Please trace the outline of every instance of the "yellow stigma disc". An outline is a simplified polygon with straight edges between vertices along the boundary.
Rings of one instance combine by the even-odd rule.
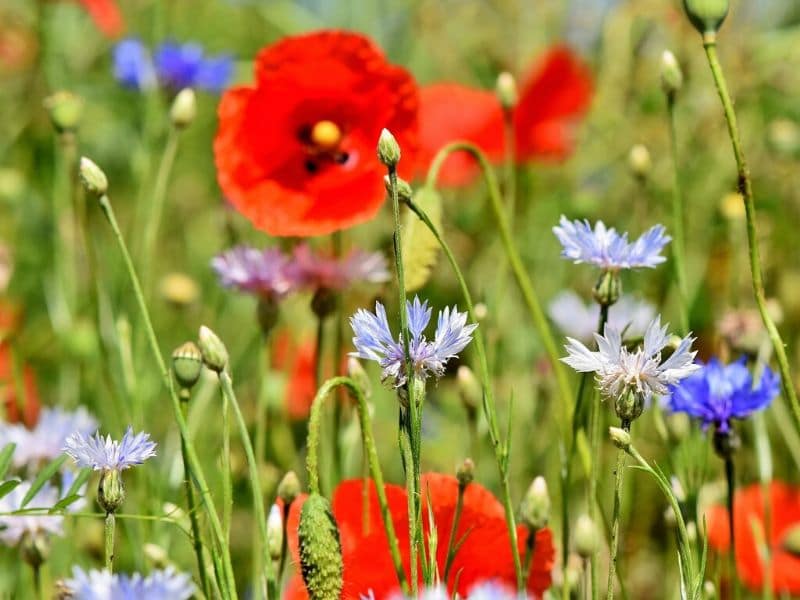
[[[323,120],[318,122],[313,126],[310,137],[314,145],[323,150],[333,150],[338,146],[342,138],[342,132],[337,124],[328,120]]]

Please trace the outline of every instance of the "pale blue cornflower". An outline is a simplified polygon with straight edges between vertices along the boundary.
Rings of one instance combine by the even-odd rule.
[[[142,432],[134,435],[130,425],[119,442],[112,440],[109,434],[104,438],[97,431],[93,437],[77,432],[73,433],[66,441],[64,450],[76,463],[81,468],[89,467],[97,471],[115,471],[119,472],[132,466],[141,464],[149,458],[155,456],[156,443],[151,441],[148,433]]]
[[[593,230],[587,220],[582,221],[578,220],[571,221],[562,215],[558,226],[552,228],[562,245],[562,257],[571,260],[575,263],[585,263],[592,264],[606,271],[617,271],[622,269],[645,268],[653,268],[666,260],[661,254],[664,247],[671,239],[662,225],[653,226],[635,241],[628,243],[628,233],[619,234],[614,228],[607,228],[602,221],[598,221]]]
[[[157,87],[158,79],[149,50],[139,39],[129,38],[121,41],[114,47],[113,56],[113,70],[115,78],[125,87],[137,90],[148,90]]]
[[[524,593],[518,594],[513,588],[499,581],[487,580],[475,584],[469,591],[467,595],[467,600],[525,600],[529,597]]]
[[[600,305],[595,302],[586,303],[574,292],[567,290],[558,294],[548,305],[548,313],[551,319],[561,332],[570,337],[586,342],[593,339],[593,334],[597,332],[600,314]],[[650,323],[656,315],[656,310],[654,306],[645,300],[640,300],[629,295],[623,295],[612,305],[608,307],[608,323],[623,333],[626,338],[634,338],[641,337]]]
[[[34,538],[44,535],[63,535],[63,516],[54,515],[25,513],[21,514],[0,516],[0,542],[11,547],[17,546],[26,535],[30,538]],[[47,482],[23,508],[22,503],[31,486],[31,482],[23,481],[16,486],[12,491],[0,499],[0,513],[9,513],[24,509],[51,509],[59,500],[59,491]]]
[[[409,351],[412,367],[416,376],[424,380],[432,374],[436,377],[442,376],[447,362],[467,346],[477,325],[466,323],[467,314],[448,307],[439,313],[433,341],[428,341],[422,333],[430,321],[432,311],[427,302],[421,302],[416,296],[413,302],[406,302],[410,338]],[[357,351],[349,355],[378,362],[382,368],[382,381],[391,381],[398,388],[406,383],[404,347],[402,337],[394,338],[388,324],[385,308],[380,302],[376,302],[374,314],[364,309],[359,309],[349,320],[354,333],[353,343]]]
[[[73,570],[73,577],[65,581],[65,586],[74,600],[137,600],[146,598],[148,600],[188,600],[196,591],[189,575],[177,571],[172,567],[151,572],[146,578],[137,573],[131,575],[111,573],[106,570],[91,570],[87,572],[76,566]]]
[[[594,334],[599,351],[592,351],[577,339],[569,338],[566,347],[569,356],[560,359],[578,372],[596,372],[600,391],[606,398],[617,399],[627,392],[633,392],[646,403],[654,396],[666,396],[669,392],[669,386],[677,383],[701,368],[693,362],[696,354],[691,348],[694,337],[684,337],[670,356],[662,362],[662,351],[670,341],[666,326],[662,327],[658,316],[646,329],[642,345],[632,351],[622,344],[621,332],[612,325],[606,324],[603,336]]]
[[[217,275],[221,284],[225,287],[254,294],[266,299],[276,300],[282,298],[293,289],[293,283],[288,274],[289,257],[277,248],[268,248],[261,250],[246,246],[237,246],[213,258],[211,262],[212,268]]]
[[[27,467],[34,468],[61,455],[67,438],[76,432],[88,435],[96,430],[98,423],[85,407],[79,407],[72,412],[59,408],[43,408],[35,427],[31,431],[21,424],[0,423],[0,449],[9,443],[17,444],[11,462],[16,468]]]

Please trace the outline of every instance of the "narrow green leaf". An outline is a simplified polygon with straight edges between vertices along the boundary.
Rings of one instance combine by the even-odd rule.
[[[81,470],[76,477],[69,489],[65,495],[65,498],[78,494],[78,492],[91,475],[92,469],[88,467]]]
[[[63,509],[67,508],[68,506],[81,499],[83,497],[79,494],[73,494],[66,496],[57,502],[48,512],[50,514],[56,513]]]
[[[39,491],[53,476],[61,467],[68,457],[64,453],[62,455],[50,462],[37,476],[22,501],[21,508],[24,508],[34,497]]]
[[[0,486],[0,499],[6,496],[18,486],[22,481],[14,479],[3,482]]]
[[[3,447],[3,448],[0,452],[0,479],[4,478],[10,466],[13,454],[16,447],[16,443],[9,443]]]

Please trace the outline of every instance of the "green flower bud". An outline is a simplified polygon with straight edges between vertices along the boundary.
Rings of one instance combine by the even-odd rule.
[[[99,483],[97,501],[101,508],[107,513],[114,513],[123,504],[125,497],[125,490],[120,471],[113,469],[103,470]]]
[[[507,111],[513,109],[516,105],[518,101],[518,91],[514,77],[509,72],[502,72],[497,76],[495,91],[497,97],[502,107]]]
[[[729,11],[729,0],[683,0],[684,8],[691,22],[698,31],[702,34],[715,34],[721,26]]]
[[[652,162],[650,153],[646,146],[640,144],[636,144],[630,149],[628,157],[628,165],[633,175],[640,180],[645,180],[649,175],[652,169]]]
[[[583,558],[589,558],[599,549],[599,534],[595,523],[589,516],[584,514],[577,519],[574,530],[575,551]]]
[[[631,444],[631,437],[629,433],[623,429],[616,427],[609,427],[609,433],[613,443],[620,449],[627,450]]]
[[[277,495],[284,503],[287,506],[291,505],[300,493],[301,489],[299,479],[294,471],[288,471],[281,480],[277,489]]]
[[[203,363],[203,358],[199,348],[193,342],[189,341],[178,347],[172,354],[172,368],[174,376],[180,386],[183,388],[191,389],[196,383],[201,375]]]
[[[401,151],[398,142],[388,129],[384,128],[380,135],[377,148],[377,155],[380,160],[387,168],[394,169],[398,163],[401,157]]]
[[[228,353],[224,344],[216,334],[206,326],[201,326],[199,332],[199,347],[204,362],[208,368],[218,373],[222,372],[225,368],[228,362]]]
[[[622,285],[620,276],[618,271],[614,270],[607,270],[602,272],[593,289],[593,298],[602,306],[610,306],[617,302],[622,292]]]
[[[332,513],[329,501],[317,493],[312,493],[304,503],[301,512],[298,530],[300,561],[302,576],[311,600],[339,600],[343,584],[343,560],[338,527]]]
[[[190,88],[184,88],[174,98],[170,111],[170,118],[173,126],[179,129],[185,128],[195,119],[197,111],[195,91]]]
[[[407,202],[413,198],[414,193],[410,184],[406,181],[398,177],[397,180],[397,186],[398,198],[400,202]],[[391,179],[388,175],[384,175],[384,182],[388,196],[391,197]]]
[[[67,91],[58,91],[44,99],[43,103],[45,108],[48,112],[52,123],[55,128],[59,133],[74,132],[78,127],[83,111],[83,101],[79,96]]]
[[[279,560],[281,555],[283,542],[283,535],[284,531],[283,524],[283,520],[280,507],[274,503],[271,508],[267,521],[268,548],[269,554],[273,561]]]
[[[372,393],[372,385],[369,377],[358,359],[354,357],[349,357],[347,363],[347,369],[348,375],[355,383],[366,399],[369,399]]]
[[[523,523],[533,530],[538,530],[546,526],[549,520],[551,509],[551,505],[547,485],[545,479],[538,475],[533,481],[527,491],[520,510]]]
[[[671,97],[675,95],[681,88],[683,84],[683,74],[679,64],[674,54],[670,50],[665,50],[662,54],[660,70],[661,82],[662,88],[667,95]]]
[[[101,196],[106,194],[108,190],[108,181],[104,172],[92,161],[86,157],[80,157],[79,176],[85,188],[91,193]]]
[[[468,486],[474,479],[474,475],[475,465],[472,459],[467,458],[457,467],[456,474],[459,486],[462,490]]]
[[[631,389],[626,389],[620,395],[615,398],[615,412],[622,422],[631,422],[640,416],[644,408],[644,400],[643,395]]]

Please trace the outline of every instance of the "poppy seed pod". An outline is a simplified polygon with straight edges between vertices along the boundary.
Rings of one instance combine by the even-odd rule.
[[[178,383],[183,388],[192,388],[198,380],[202,371],[203,361],[202,355],[197,345],[190,341],[185,343],[176,349],[172,355],[172,367],[174,376]]]
[[[729,9],[729,0],[684,0],[683,4],[688,17],[696,29],[702,34],[715,34],[727,16]]]
[[[304,503],[301,512],[298,530],[300,561],[302,575],[310,600],[339,600],[343,585],[343,559],[338,527],[333,515],[329,501],[319,494],[312,493]]]
[[[44,107],[48,111],[52,124],[59,133],[74,132],[77,128],[81,118],[83,110],[83,102],[81,98],[70,92],[66,91],[58,91],[44,99]]]

